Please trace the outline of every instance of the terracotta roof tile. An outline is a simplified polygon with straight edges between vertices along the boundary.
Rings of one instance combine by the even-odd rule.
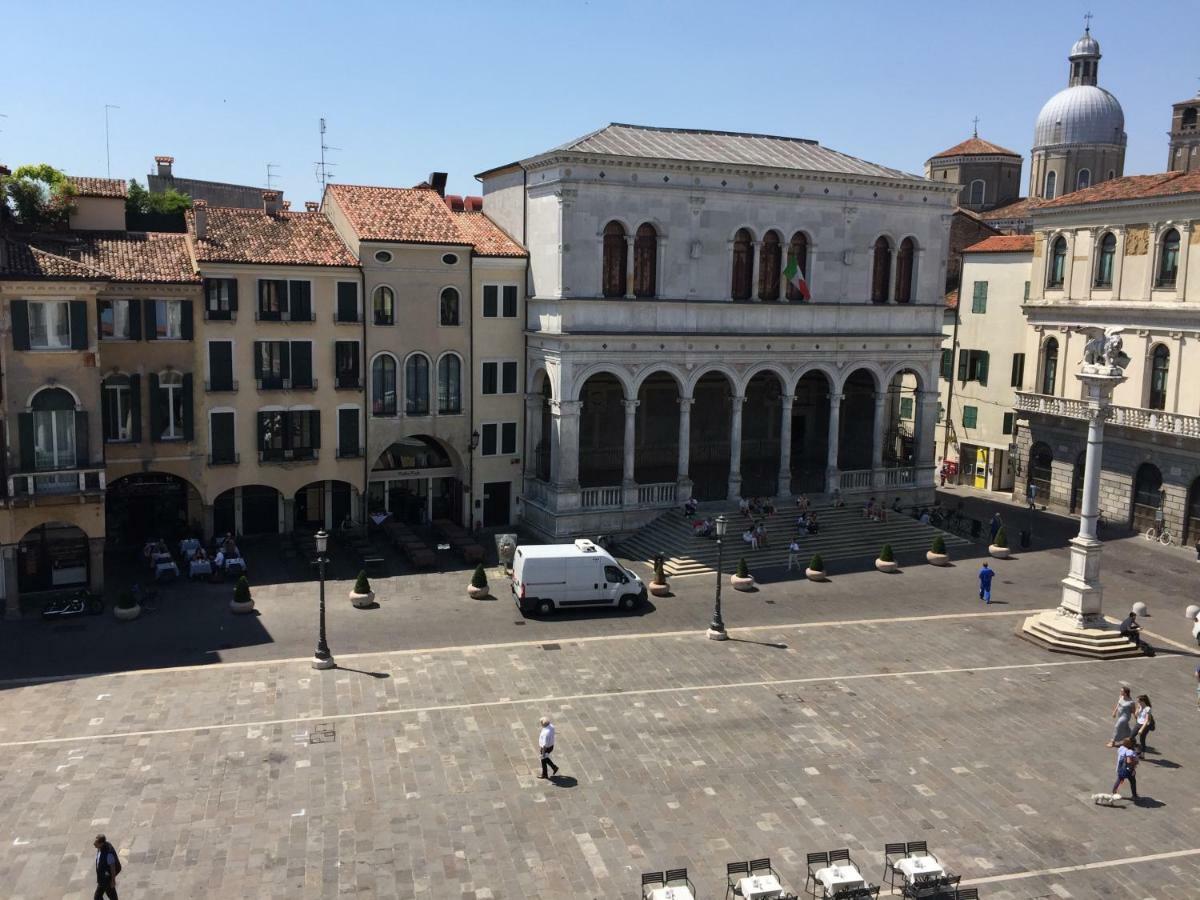
[[[73,186],[77,196],[86,197],[99,197],[125,199],[127,195],[127,185],[124,179],[72,176],[68,176],[69,180]]]
[[[1034,241],[1033,235],[993,235],[978,243],[964,248],[963,253],[1032,252]]]
[[[957,289],[949,291],[945,295],[945,306],[949,309],[958,309],[959,293]]]
[[[5,239],[5,265],[0,270],[0,278],[12,280],[41,280],[45,279],[83,281],[109,280],[109,274],[89,265],[39,249],[23,242]]]
[[[463,211],[453,213],[460,231],[466,240],[474,246],[476,255],[486,257],[524,257],[528,254],[522,247],[482,212]]]
[[[78,255],[79,261],[104,272],[114,281],[129,283],[189,283],[201,280],[193,269],[185,235],[170,233],[75,231],[64,235],[42,236],[34,240],[39,249],[62,256],[72,253]]]
[[[1020,158],[1020,154],[974,136],[931,157],[933,159],[971,155],[1005,155]]]
[[[1112,179],[1082,190],[1072,192],[1043,204],[1042,208],[1050,209],[1099,202],[1144,199],[1190,193],[1200,193],[1200,173],[1167,172],[1157,174],[1128,176]]]
[[[1020,198],[1012,203],[985,212],[981,214],[982,219],[987,222],[1029,218],[1033,211],[1045,205],[1048,202],[1038,198]]]
[[[271,215],[260,209],[207,207],[206,238],[193,240],[197,261],[292,265],[357,266],[357,261],[342,241],[327,218],[321,213],[287,212]],[[195,239],[195,220],[193,211],[188,211],[186,216],[189,232]]]

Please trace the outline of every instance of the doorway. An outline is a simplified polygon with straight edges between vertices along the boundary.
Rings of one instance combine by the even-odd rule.
[[[507,526],[511,520],[511,482],[495,482],[483,484],[483,524],[484,528]]]

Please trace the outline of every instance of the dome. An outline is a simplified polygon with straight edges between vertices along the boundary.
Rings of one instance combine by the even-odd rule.
[[[1098,42],[1090,36],[1090,31],[1087,31],[1072,47],[1068,58],[1074,58],[1084,56],[1092,56],[1099,57],[1101,54]]]
[[[1099,143],[1125,145],[1124,120],[1122,107],[1116,98],[1106,90],[1093,85],[1075,85],[1062,90],[1047,101],[1038,116],[1035,127],[1034,148],[1050,145]]]

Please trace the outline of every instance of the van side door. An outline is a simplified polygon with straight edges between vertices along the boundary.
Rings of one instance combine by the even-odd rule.
[[[628,578],[617,565],[607,564],[603,568],[603,575],[604,579],[603,590],[607,598],[614,604],[618,603],[625,590]]]

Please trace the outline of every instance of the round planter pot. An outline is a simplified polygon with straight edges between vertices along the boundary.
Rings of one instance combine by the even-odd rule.
[[[231,612],[237,614],[248,614],[254,610],[254,601],[251,599],[243,603],[236,600],[230,600],[229,608]]]
[[[469,584],[467,590],[469,598],[477,600],[486,598],[489,594],[489,588],[485,585],[482,589]]]
[[[730,582],[734,589],[740,591],[748,591],[753,589],[755,583],[752,576],[742,577],[734,575],[730,578]]]
[[[938,566],[949,566],[949,555],[944,553],[938,553],[931,551],[927,551],[926,556],[928,562],[933,565]]]
[[[352,591],[348,594],[352,604],[355,608],[363,609],[372,607],[375,602],[375,593],[371,591],[364,594],[360,594]]]
[[[659,582],[653,581],[648,584],[648,588],[651,594],[655,596],[662,597],[669,595],[670,591],[669,584],[666,582]]]
[[[806,568],[805,572],[807,580],[821,582],[827,581],[827,576],[825,571]]]
[[[1010,558],[1010,548],[993,545],[989,545],[988,549],[989,553],[993,558],[1002,559],[1006,559]]]
[[[113,610],[115,617],[121,621],[131,621],[137,618],[140,614],[142,610],[140,605],[136,605],[131,607],[125,608],[115,606]]]
[[[899,567],[898,563],[894,561],[886,561],[877,558],[875,561],[875,566],[879,571],[890,574],[898,571]]]

